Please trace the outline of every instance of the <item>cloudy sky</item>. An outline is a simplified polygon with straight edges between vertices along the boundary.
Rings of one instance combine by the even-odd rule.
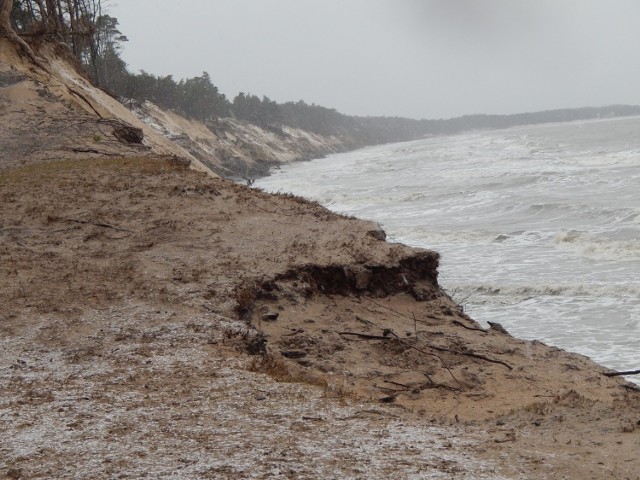
[[[129,37],[123,55],[131,70],[184,78],[209,72],[215,84],[231,99],[240,91],[267,96],[280,102],[303,100],[357,115],[394,115],[418,118],[442,118],[475,113],[513,113],[556,108],[640,103],[640,0],[181,0],[110,0],[109,14],[118,18],[122,32]]]

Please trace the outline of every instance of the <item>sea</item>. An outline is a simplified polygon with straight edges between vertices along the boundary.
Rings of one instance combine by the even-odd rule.
[[[390,240],[440,252],[439,283],[477,322],[499,322],[514,336],[543,342],[588,356],[600,364],[619,370],[640,370],[640,117],[625,117],[500,129],[426,138],[417,141],[377,146],[306,162],[287,164],[254,184],[265,191],[294,193],[319,202],[334,211],[379,222]],[[628,380],[640,381],[640,376],[630,376]]]

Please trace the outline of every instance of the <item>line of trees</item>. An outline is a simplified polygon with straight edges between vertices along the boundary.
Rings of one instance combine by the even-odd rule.
[[[640,106],[614,106],[598,108],[567,109],[512,115],[471,115],[445,120],[417,120],[394,117],[361,117],[344,115],[333,109],[299,101],[279,104],[271,99],[241,92],[231,101],[219,91],[208,73],[177,81],[171,76],[158,76],[142,71],[138,73],[129,72],[120,54],[127,37],[120,32],[117,19],[103,13],[101,0],[0,0],[0,35],[10,39],[37,62],[25,40],[35,44],[42,37],[67,44],[69,50],[98,86],[131,104],[148,100],[164,108],[173,110],[184,116],[209,123],[221,118],[232,117],[282,134],[285,125],[323,135],[341,137],[347,145],[354,147],[379,143],[417,139],[430,134],[451,134],[474,129],[503,128],[517,125],[574,120],[607,116],[632,115],[640,114]]]
[[[95,70],[98,57],[102,53],[104,46],[98,28],[102,14],[101,0],[0,0],[10,12],[10,24],[13,31],[23,38],[33,40],[45,37],[60,42],[66,43],[73,55],[85,65],[90,65]]]
[[[185,116],[207,122],[214,121],[219,118],[232,117],[281,133],[286,125],[322,135],[339,137],[351,147],[418,139],[427,135],[450,134],[477,129],[505,128],[520,125],[580,120],[592,118],[640,114],[640,107],[619,105],[603,107],[589,107],[507,115],[468,115],[450,119],[428,120],[419,120],[396,117],[362,117],[345,115],[333,109],[307,103],[303,101],[278,103],[265,96],[261,97],[241,92],[230,102],[218,89],[207,72],[193,78],[177,81],[171,76],[156,76],[143,71],[136,74],[129,72],[119,55],[126,38],[117,28],[118,20],[107,15],[97,19],[103,46],[97,58],[97,71],[105,73],[96,76],[97,83],[104,88],[125,99],[141,102],[148,100],[162,107],[171,109]]]
[[[117,83],[106,82],[100,85],[104,88],[129,102],[139,102],[150,101],[164,108],[173,110],[186,117],[206,122],[229,116],[230,112],[230,105],[224,94],[220,93],[207,72],[203,72],[201,76],[175,81],[171,75],[163,77],[153,75],[143,71],[137,74],[131,74],[124,68],[117,79]]]
[[[0,26],[4,17],[4,28],[33,43],[43,38],[64,43],[98,86],[129,103],[149,101],[188,117],[209,123],[220,118],[231,117],[282,133],[284,126],[294,127],[327,136],[331,135],[349,138],[354,146],[381,142],[416,138],[422,134],[419,121],[405,119],[369,118],[351,117],[321,106],[308,104],[303,101],[279,104],[265,96],[261,97],[241,91],[231,102],[216,87],[208,73],[177,81],[171,76],[157,76],[143,71],[136,73],[129,72],[121,56],[123,45],[128,39],[118,28],[118,20],[103,12],[101,0],[0,0],[0,10],[5,12],[0,18]]]

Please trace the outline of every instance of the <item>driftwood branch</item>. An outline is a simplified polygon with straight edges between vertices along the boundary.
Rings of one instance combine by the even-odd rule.
[[[361,338],[373,340],[390,340],[391,338],[392,337],[385,336],[366,334],[359,333],[353,332],[336,332],[340,335],[347,336],[355,336]]]
[[[415,350],[425,355],[436,357],[442,364],[444,368],[448,371],[450,375],[463,390],[462,383],[457,379],[448,365],[442,357],[434,353],[423,350],[407,342],[401,338],[390,329],[384,329],[384,335],[375,335],[352,332],[337,332],[338,334],[348,336],[354,336],[370,340],[388,340],[395,338],[398,342],[407,347]]]
[[[411,386],[389,380],[385,380],[384,382],[400,387],[400,389],[395,389],[379,386],[377,387],[381,389],[396,393],[400,392],[412,391],[416,392],[428,389],[442,388],[456,393],[462,390],[459,388],[452,387],[449,385],[438,383],[433,382],[430,377],[427,376],[429,382],[418,385]]]
[[[516,437],[514,433],[508,432],[505,436],[505,438],[503,439],[494,439],[494,442],[500,444],[510,442],[514,442],[516,441]]]
[[[446,352],[451,353],[457,355],[466,356],[483,360],[492,363],[500,364],[506,367],[510,370],[514,370],[512,366],[500,360],[490,358],[483,355],[472,352],[466,352],[449,349],[445,347],[440,347],[432,345],[427,345],[428,347],[438,351]]]
[[[443,367],[447,370],[450,375],[456,382],[459,386],[461,390],[464,390],[462,383],[457,379],[448,365],[443,358],[438,355],[431,352],[428,352],[413,345],[400,338],[396,333],[389,329],[385,329],[385,333],[391,334],[402,344],[423,354],[435,357],[442,363]]]
[[[85,95],[70,87],[67,87],[68,91],[74,95],[75,95],[80,98],[83,102],[85,102],[88,107],[101,119],[103,119],[103,117],[94,107],[92,103]]]
[[[356,315],[355,317],[357,321],[359,321],[369,326],[376,326],[374,323],[361,317]]]
[[[456,388],[449,385],[444,384],[440,383],[436,383],[432,381],[429,382],[424,384],[423,384],[417,388],[421,391],[426,389],[430,389],[441,388],[456,393],[460,392],[463,390],[460,388]]]
[[[122,157],[122,154],[118,153],[112,153],[95,149],[89,148],[72,148],[69,150],[75,153],[91,153],[99,155],[118,157]]]
[[[452,323],[459,326],[464,328],[468,330],[477,331],[484,333],[488,333],[487,331],[481,328],[474,327],[466,325],[463,323],[457,320],[453,320]]]
[[[492,363],[499,364],[504,366],[510,370],[513,370],[513,367],[507,363],[500,360],[490,358],[483,355],[470,352],[459,352],[458,355],[463,355],[482,360]]]
[[[84,220],[74,219],[67,219],[67,221],[82,224],[88,224],[93,225],[99,227],[111,229],[122,232],[133,233],[132,231],[113,226],[108,224],[102,223],[93,222]]]
[[[411,385],[404,384],[397,382],[389,380],[384,380],[385,383],[387,383],[404,388],[406,390],[410,390],[416,387],[409,386]]]
[[[417,322],[429,326],[433,326],[433,322],[430,322],[424,319],[416,318],[414,313],[411,317],[399,311],[388,306],[382,304],[372,299],[367,297],[362,297],[365,299],[379,307],[387,310],[397,315],[405,318],[414,321],[414,325]],[[432,319],[442,323],[443,319],[442,317],[427,314],[423,314],[424,317]]]
[[[640,369],[636,370],[627,371],[613,372],[604,372],[603,375],[609,377],[619,376],[630,375],[636,375],[640,374]]]

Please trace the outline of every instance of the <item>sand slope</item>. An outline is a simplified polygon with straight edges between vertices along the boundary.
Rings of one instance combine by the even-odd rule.
[[[165,111],[148,102],[128,108],[87,81],[52,46],[43,46],[39,54],[44,60],[49,71],[41,70],[18,56],[6,40],[0,38],[0,110],[3,120],[0,126],[0,153],[3,157],[0,168],[67,159],[152,155],[177,157],[191,161],[193,168],[226,176],[251,178],[266,173],[271,165],[297,160],[315,158],[344,149],[343,142],[338,138],[324,137],[288,127],[278,131],[270,131],[232,119],[221,119],[206,126],[201,122],[186,119],[172,111]],[[140,132],[141,141],[126,136],[129,131]]]
[[[0,168],[74,158],[93,158],[118,155],[135,156],[150,154],[176,156],[190,160],[197,167],[204,169],[187,151],[159,135],[143,123],[125,107],[107,94],[92,86],[50,47],[44,47],[40,54],[46,61],[48,72],[35,67],[19,57],[5,39],[0,39],[0,108],[3,120],[0,126],[0,131],[3,141],[0,145],[2,160]],[[119,129],[141,129],[144,137],[143,143],[124,140],[118,136]]]
[[[264,129],[257,126],[229,118],[219,119],[206,125],[199,121],[186,119],[174,112],[163,110],[150,102],[146,102],[133,108],[133,113],[157,133],[179,145],[212,170],[223,177],[250,178],[265,174],[271,166],[294,161],[321,157],[327,154],[344,150],[343,141],[334,137],[327,137],[284,126],[281,131]]]
[[[83,475],[94,467],[98,479],[117,472],[134,477],[157,461],[166,476],[185,460],[192,478],[206,478],[212,468],[227,468],[228,478],[248,478],[246,458],[256,449],[291,451],[288,463],[314,479],[314,462],[305,455],[305,430],[335,438],[345,427],[337,418],[353,416],[361,431],[380,431],[395,454],[384,459],[376,475],[356,452],[379,443],[365,434],[345,455],[362,476],[385,479],[385,468],[400,469],[409,479],[417,461],[429,472],[466,472],[474,479],[495,468],[512,478],[520,472],[553,478],[633,478],[639,465],[635,455],[640,439],[637,389],[623,380],[602,376],[604,369],[583,357],[535,342],[525,342],[494,330],[483,331],[438,288],[435,275],[437,254],[385,242],[373,224],[341,217],[296,198],[268,195],[187,170],[185,165],[157,160],[95,160],[48,164],[5,173],[0,179],[1,210],[0,215],[0,314],[3,342],[1,423],[2,437],[14,439],[0,449],[4,462],[35,476]],[[441,434],[452,439],[439,467],[415,458],[404,442],[412,435],[437,443],[439,436],[428,437],[431,426],[454,426]],[[252,441],[233,445],[233,462],[215,449],[222,440],[216,428],[249,436],[243,415],[256,418]],[[349,476],[330,454],[318,468]],[[84,460],[73,467],[59,458],[79,449]],[[281,386],[247,369],[302,386]],[[268,425],[283,433],[277,444],[271,446]],[[254,467],[267,476],[264,457]],[[268,455],[271,467],[284,465]]]
[[[121,123],[117,105],[103,105],[99,92],[88,101],[63,92],[83,83],[52,60],[51,73],[35,72],[4,51],[5,64],[0,68],[0,326],[0,472],[9,478],[238,478],[639,478],[640,396],[636,385],[602,375],[606,370],[586,358],[535,342],[518,340],[498,328],[484,329],[465,315],[437,285],[438,254],[387,242],[375,224],[333,214],[320,206],[295,197],[269,195],[191,169],[194,159],[160,136],[147,145],[124,143],[113,135],[115,123],[100,123],[110,115]],[[193,137],[208,136],[194,126]]]

